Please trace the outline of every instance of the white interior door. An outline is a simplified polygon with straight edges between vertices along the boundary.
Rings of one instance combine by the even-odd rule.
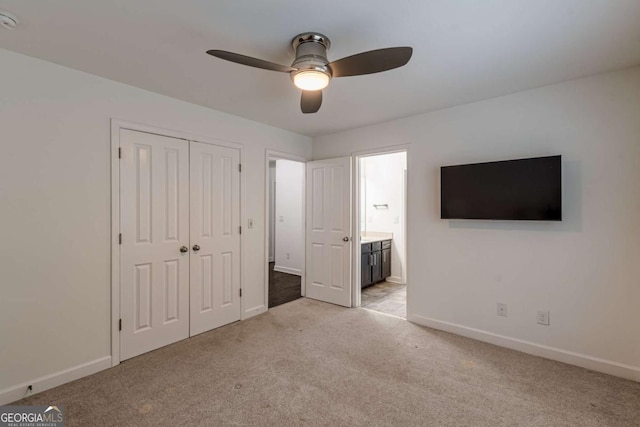
[[[121,129],[120,139],[122,152],[120,175],[121,189],[121,227],[122,235],[120,280],[121,286],[121,309],[122,328],[120,336],[121,360],[129,358],[188,337],[189,331],[189,252],[180,252],[189,246],[189,219],[187,214],[189,207],[189,148],[188,141],[145,133]]]
[[[191,336],[195,335],[240,319],[240,219],[239,200],[240,196],[239,169],[239,150],[230,148],[195,142],[191,142],[190,148],[191,204],[190,214],[191,222],[191,293],[190,300]]]
[[[351,157],[308,162],[306,172],[307,217],[306,262],[307,269],[306,284],[306,296],[311,298],[344,306],[351,307],[351,260],[352,256],[351,215]]]

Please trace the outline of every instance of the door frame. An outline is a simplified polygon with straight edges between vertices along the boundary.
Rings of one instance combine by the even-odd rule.
[[[269,231],[270,227],[269,218],[270,185],[269,180],[269,162],[275,160],[288,160],[300,162],[305,165],[305,174],[303,174],[302,191],[302,226],[301,231],[303,247],[303,252],[301,282],[301,293],[302,297],[306,297],[306,164],[308,160],[304,157],[289,153],[265,149],[265,192],[264,239],[265,243],[264,262],[264,303],[265,311],[269,310],[268,302],[269,298]]]
[[[240,162],[242,164],[243,144],[194,134],[183,131],[170,130],[155,126],[136,123],[119,119],[111,118],[111,151],[110,155],[111,163],[111,292],[111,367],[120,364],[120,337],[119,330],[120,308],[120,280],[121,254],[119,238],[121,228],[120,213],[120,163],[119,159],[120,137],[120,131],[124,129],[180,139],[187,141],[192,141],[238,149],[240,156]],[[241,233],[240,238],[240,287],[243,287],[243,259],[242,255],[243,243],[243,237]],[[242,174],[240,174],[240,226],[244,220],[243,218],[242,203],[243,185]],[[241,319],[244,319],[244,301],[241,297],[240,305]]]
[[[404,192],[403,223],[405,264],[403,267],[403,276],[406,283],[407,301],[407,320],[410,316],[410,281],[408,275],[408,267],[409,262],[408,243],[410,237],[407,232],[408,214],[408,188],[409,184],[408,180],[410,144],[403,144],[353,152],[351,153],[353,164],[353,192],[354,196],[353,225],[353,257],[354,261],[353,266],[352,307],[361,307],[361,256],[360,233],[361,235],[360,218],[361,212],[360,175],[360,159],[366,157],[402,152],[406,152],[406,158],[407,162],[406,167]]]

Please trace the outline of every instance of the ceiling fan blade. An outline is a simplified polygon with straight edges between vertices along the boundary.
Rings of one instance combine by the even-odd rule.
[[[306,114],[315,113],[319,110],[322,103],[322,90],[312,91],[306,91],[302,90],[301,103],[300,102],[302,112]]]
[[[362,75],[382,72],[403,66],[408,63],[412,55],[412,47],[394,47],[369,51],[357,54],[331,62],[328,66],[331,68],[333,77],[342,77]]]
[[[213,56],[232,62],[257,68],[281,72],[287,72],[296,71],[297,69],[263,60],[227,51],[219,50],[210,50],[206,52]]]

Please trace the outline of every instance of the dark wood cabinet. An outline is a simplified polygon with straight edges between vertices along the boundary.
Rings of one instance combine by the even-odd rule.
[[[372,252],[372,264],[371,268],[372,272],[372,283],[376,283],[383,280],[382,269],[382,262],[381,250],[377,250]]]
[[[373,284],[372,277],[372,271],[370,263],[371,263],[371,252],[362,253],[361,258],[361,287],[364,287]]]
[[[391,240],[385,240],[374,242],[361,244],[361,287],[365,287],[383,280],[391,275]]]
[[[382,269],[382,277],[385,278],[391,276],[391,248],[387,248],[389,249],[382,249],[381,254],[382,252],[382,259],[381,263]]]

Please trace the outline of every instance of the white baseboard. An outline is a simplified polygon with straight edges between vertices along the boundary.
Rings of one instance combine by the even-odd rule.
[[[35,379],[28,382],[0,390],[0,405],[4,405],[35,394],[98,372],[111,367],[111,356],[107,356],[55,373]],[[27,391],[30,384],[34,390]]]
[[[408,320],[417,324],[463,336],[485,342],[537,356],[581,367],[595,371],[640,382],[640,367],[633,366],[569,351],[504,336],[485,331],[417,315],[409,314]]]
[[[297,269],[286,267],[275,265],[274,266],[274,271],[291,274],[299,276],[302,276],[302,272],[301,269]]]
[[[268,309],[266,305],[262,304],[245,310],[243,316],[241,316],[241,320],[245,320],[268,311]]]
[[[402,284],[403,284],[402,278],[398,276],[390,276],[385,279],[385,280],[391,283]]]
[[[268,260],[269,263],[274,262],[275,262],[275,258],[273,257],[269,257]]]

